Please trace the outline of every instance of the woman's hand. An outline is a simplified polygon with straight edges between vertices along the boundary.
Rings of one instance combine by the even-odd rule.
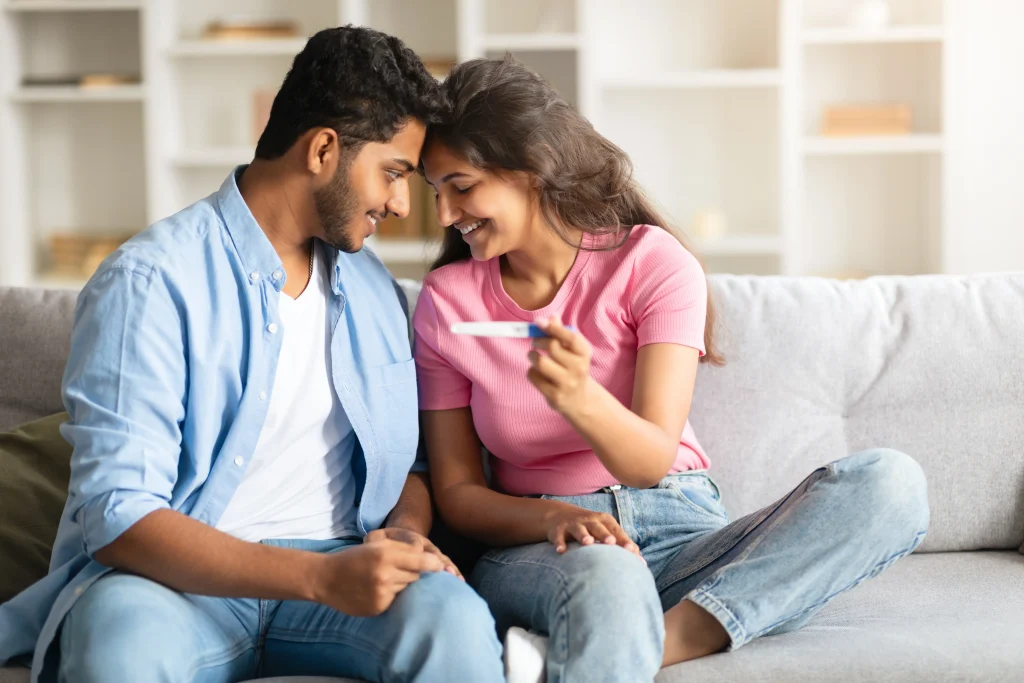
[[[584,414],[593,397],[596,385],[590,374],[590,367],[592,347],[582,335],[563,326],[557,317],[537,324],[550,336],[533,340],[533,348],[529,353],[531,368],[528,373],[528,380],[540,390],[551,407],[564,416]]]
[[[590,545],[597,542],[609,545],[618,545],[642,558],[639,548],[629,537],[614,518],[608,514],[595,512],[569,504],[555,502],[553,508],[545,517],[545,523],[548,539],[555,547],[556,553],[565,553],[569,540],[576,540],[582,545]]]

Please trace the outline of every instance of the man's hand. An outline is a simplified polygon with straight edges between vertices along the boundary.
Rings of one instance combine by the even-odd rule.
[[[370,543],[386,539],[410,545],[420,550],[437,556],[442,562],[444,566],[444,570],[464,581],[464,577],[452,561],[438,549],[436,545],[420,533],[408,529],[397,527],[387,527],[370,532],[364,539],[364,543]]]
[[[397,595],[410,584],[418,580],[422,572],[441,572],[445,564],[436,554],[406,543],[379,537],[377,541],[368,539],[363,544],[325,555],[315,580],[314,594],[316,602],[326,605],[351,616],[367,617],[379,615],[389,608]]]

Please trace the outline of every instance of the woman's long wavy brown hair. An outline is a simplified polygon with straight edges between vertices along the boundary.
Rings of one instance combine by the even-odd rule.
[[[428,126],[426,145],[439,142],[477,168],[494,172],[524,172],[534,179],[543,218],[569,243],[573,229],[597,235],[621,235],[615,246],[623,244],[633,226],[646,224],[664,228],[693,253],[684,236],[659,212],[634,180],[632,164],[627,154],[600,134],[542,78],[509,55],[499,60],[476,59],[455,66],[443,85],[452,109],[442,123]],[[470,248],[456,230],[446,230],[440,255],[430,269],[471,258]],[[715,344],[715,311],[709,289],[704,337],[705,351],[702,361],[718,365],[723,362]]]

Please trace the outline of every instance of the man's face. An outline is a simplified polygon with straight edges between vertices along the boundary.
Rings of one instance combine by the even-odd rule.
[[[359,252],[366,237],[374,233],[377,223],[390,212],[402,218],[408,215],[410,206],[408,178],[416,170],[425,136],[425,126],[417,121],[411,120],[387,143],[370,142],[363,145],[354,157],[339,165],[329,184],[316,191],[314,197],[316,209],[323,231],[322,239],[333,247],[348,253]]]

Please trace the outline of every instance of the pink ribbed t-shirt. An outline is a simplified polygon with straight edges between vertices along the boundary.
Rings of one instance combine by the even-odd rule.
[[[627,407],[631,406],[638,348],[651,343],[672,343],[697,348],[703,356],[707,290],[705,278],[698,261],[672,235],[655,226],[635,226],[624,245],[609,251],[593,251],[603,238],[586,235],[575,262],[551,304],[534,311],[521,309],[506,293],[501,282],[499,259],[456,262],[427,275],[414,316],[420,407],[424,410],[444,410],[470,406],[477,434],[491,455],[492,486],[512,495],[574,495],[588,493],[617,483],[582,437],[548,403],[528,379],[530,340],[482,338],[452,335],[451,323],[467,321],[532,321],[556,315],[583,334],[593,347],[591,376]],[[709,462],[687,421],[672,472],[708,468]]]

